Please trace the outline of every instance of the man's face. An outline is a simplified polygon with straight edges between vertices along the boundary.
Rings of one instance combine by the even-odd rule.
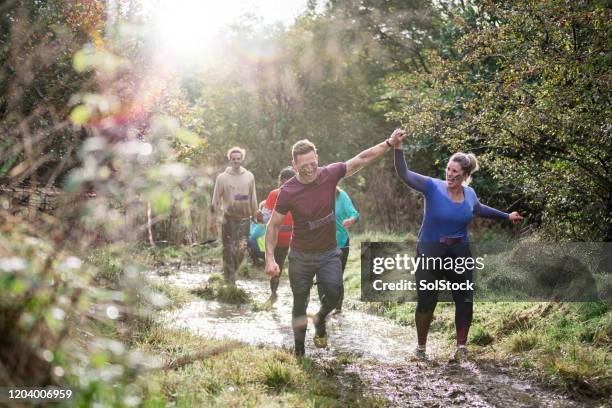
[[[242,155],[242,154],[238,152],[234,152],[230,154],[230,163],[232,167],[234,170],[238,170],[240,167],[243,160]]]
[[[309,152],[309,153],[297,156],[297,160],[293,161],[293,165],[294,169],[298,172],[301,178],[309,179],[315,176],[318,165],[318,155],[313,151]]]

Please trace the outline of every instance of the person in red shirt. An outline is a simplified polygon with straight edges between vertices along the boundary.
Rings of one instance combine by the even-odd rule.
[[[274,251],[274,256],[279,266],[279,275],[271,276],[270,282],[271,295],[269,301],[272,305],[277,299],[277,292],[283,267],[290,246],[293,227],[293,218],[289,211],[284,217],[279,228],[277,245]],[[294,177],[297,173],[290,166],[281,170],[278,179],[278,188],[270,192],[265,202],[263,212],[263,218],[264,224],[267,224],[275,207],[280,187],[287,181]]]

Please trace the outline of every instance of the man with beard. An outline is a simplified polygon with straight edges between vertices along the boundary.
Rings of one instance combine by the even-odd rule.
[[[227,155],[230,165],[225,171],[218,176],[215,183],[211,208],[211,218],[210,233],[214,238],[217,234],[217,213],[223,215],[222,226],[223,260],[223,271],[225,282],[235,284],[237,271],[243,259],[246,249],[251,217],[256,220],[258,211],[254,175],[241,165],[245,157],[245,150],[239,147],[234,147],[228,150]]]

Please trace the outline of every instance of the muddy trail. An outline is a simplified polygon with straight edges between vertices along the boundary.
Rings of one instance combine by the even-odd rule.
[[[309,323],[305,353],[321,366],[342,367],[333,371],[333,375],[351,392],[358,392],[364,395],[379,395],[389,400],[391,406],[408,407],[438,407],[459,406],[482,407],[592,407],[598,404],[573,400],[562,394],[548,389],[501,366],[488,362],[466,362],[459,364],[451,362],[447,341],[436,338],[435,333],[430,334],[428,349],[430,360],[426,362],[415,360],[411,353],[416,343],[415,328],[400,326],[385,318],[356,310],[343,310],[342,314],[330,316],[328,320],[329,347],[323,350],[315,348],[312,341],[314,327]],[[237,340],[248,344],[292,348],[291,314],[292,298],[286,275],[281,280],[278,301],[270,308],[261,308],[269,296],[269,283],[258,269],[256,278],[240,279],[236,285],[248,292],[252,299],[251,303],[238,306],[207,300],[197,300],[166,313],[163,317],[169,326],[187,328],[198,335],[213,338]],[[204,284],[215,270],[213,265],[183,267],[171,274],[152,272],[148,274],[149,279],[186,289],[196,288]],[[308,313],[316,313],[319,305],[315,286],[312,289]],[[342,359],[342,364],[333,364]]]

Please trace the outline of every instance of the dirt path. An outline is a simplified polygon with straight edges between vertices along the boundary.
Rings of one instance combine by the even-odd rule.
[[[412,328],[402,327],[384,318],[358,311],[346,310],[342,314],[331,317],[328,322],[329,348],[324,350],[316,349],[312,343],[313,327],[309,327],[306,346],[307,355],[324,364],[340,357],[349,361],[337,375],[339,381],[353,388],[357,377],[362,392],[384,395],[394,406],[409,407],[441,407],[456,406],[489,407],[588,407],[596,405],[571,400],[566,397],[508,373],[505,368],[486,363],[450,363],[448,351],[440,346],[443,342],[433,336],[428,345],[429,362],[414,361],[410,353],[415,343],[415,332]],[[202,336],[237,340],[246,343],[290,348],[294,345],[291,329],[291,311],[292,299],[287,280],[283,278],[279,291],[279,299],[270,310],[259,310],[251,304],[238,306],[203,300],[194,301],[177,310],[167,313],[165,317],[171,326],[187,328]],[[210,267],[186,267],[175,274],[163,277],[151,272],[150,278],[183,288],[194,288],[207,281],[211,272]],[[264,279],[238,280],[237,285],[250,293],[256,304],[262,304],[269,296],[268,282]],[[316,313],[319,303],[314,289],[311,294],[309,313]]]

